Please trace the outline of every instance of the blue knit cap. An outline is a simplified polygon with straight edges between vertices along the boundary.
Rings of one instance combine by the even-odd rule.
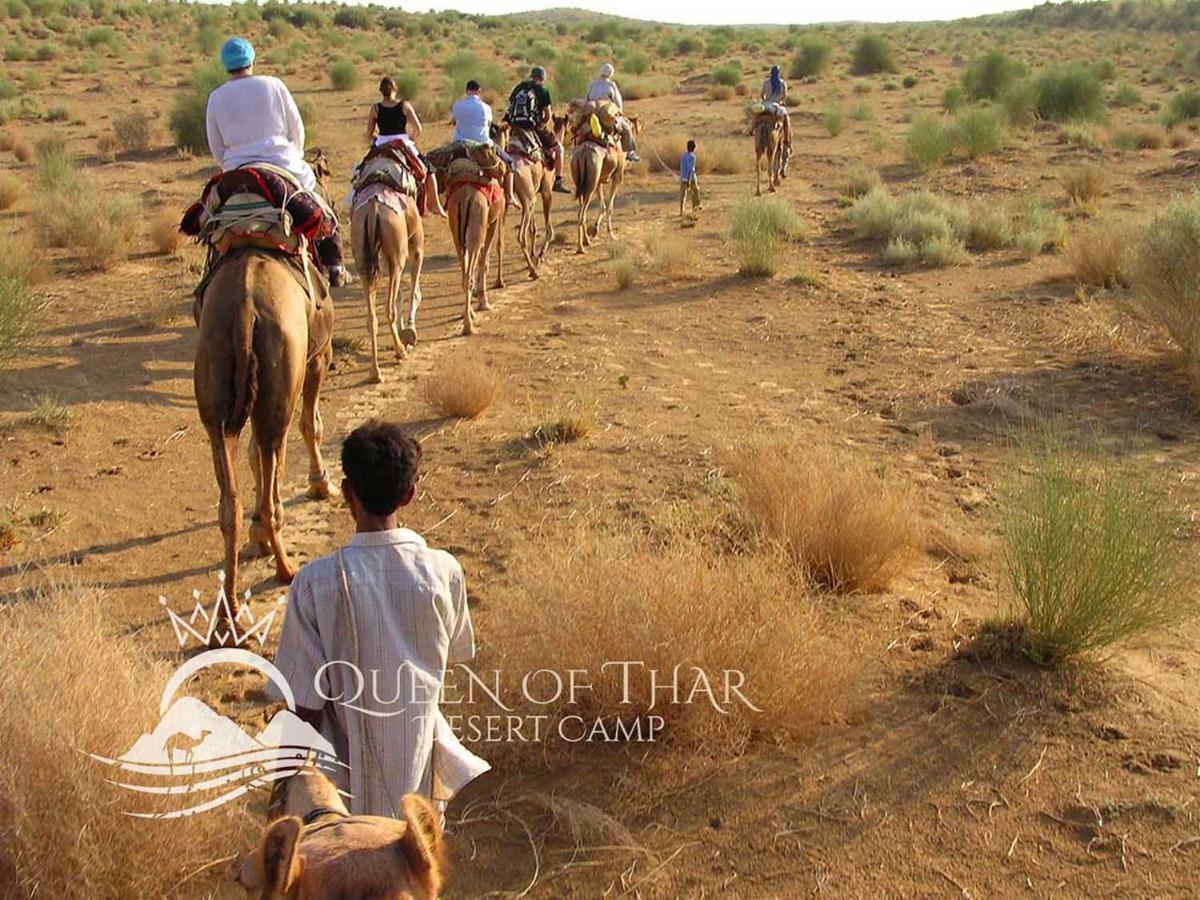
[[[255,57],[255,52],[249,41],[241,37],[234,37],[227,40],[222,47],[220,53],[220,59],[222,64],[227,71],[231,72],[247,68],[253,64]]]

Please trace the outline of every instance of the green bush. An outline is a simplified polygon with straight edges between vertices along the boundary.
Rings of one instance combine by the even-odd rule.
[[[1022,79],[1008,86],[1002,93],[999,99],[999,103],[1006,113],[1010,124],[1017,127],[1030,125],[1037,116],[1038,90],[1032,79]]]
[[[1168,102],[1165,119],[1168,125],[1174,126],[1186,121],[1200,117],[1200,91],[1193,89],[1186,89],[1172,95]]]
[[[37,310],[37,305],[27,279],[21,275],[7,272],[0,272],[0,363],[12,358],[25,349],[34,333],[34,320]]]
[[[1025,77],[1027,70],[1025,65],[998,50],[994,50],[971,61],[963,75],[963,86],[971,100],[998,100],[1008,88]]]
[[[78,161],[61,140],[53,138],[45,138],[38,141],[34,149],[34,159],[38,182],[43,192],[49,192],[74,188],[79,178]]]
[[[985,639],[1008,635],[1014,649],[1041,665],[1055,664],[1085,653],[1102,650],[1148,629],[1174,623],[1195,607],[1192,593],[1181,581],[1181,546],[1172,535],[1173,515],[1168,503],[1142,473],[1105,466],[1102,462],[1047,441],[1022,468],[1029,473],[1016,485],[1006,503],[1002,531],[1006,567],[1017,601],[1010,623],[993,623],[985,632]]]
[[[932,116],[922,116],[913,120],[907,136],[907,155],[909,160],[921,168],[930,168],[941,164],[954,148],[956,137],[953,127],[940,121]]]
[[[789,71],[789,78],[817,78],[825,72],[830,63],[832,48],[829,42],[820,38],[807,38],[802,41],[792,62]]]
[[[1118,107],[1125,107],[1136,106],[1142,102],[1142,98],[1140,92],[1132,85],[1128,83],[1123,83],[1119,85],[1114,93],[1112,103]]]
[[[352,61],[346,58],[339,58],[331,63],[328,68],[328,76],[332,88],[337,91],[347,91],[355,89],[360,81],[358,70]]]
[[[943,92],[941,104],[943,109],[952,114],[956,113],[961,106],[964,100],[964,89],[958,85],[953,85],[946,88]]]
[[[886,38],[877,33],[868,32],[860,35],[855,44],[852,58],[851,73],[855,75],[864,75],[897,71],[890,45]]]
[[[677,39],[674,44],[674,51],[675,55],[684,56],[698,53],[704,51],[704,42],[696,36],[687,35]]]
[[[736,85],[742,81],[742,72],[740,63],[735,62],[731,62],[716,67],[713,71],[712,76],[713,81],[717,84],[731,87]]]
[[[1163,212],[1151,220],[1136,243],[1131,279],[1141,292],[1143,305],[1150,316],[1180,348],[1193,375],[1200,373],[1200,194],[1194,193],[1187,197],[1179,196],[1172,199]]]
[[[844,110],[840,107],[828,107],[823,114],[823,121],[827,130],[831,136],[836,136],[844,130],[846,122],[846,116]]]
[[[955,126],[959,144],[969,158],[974,159],[997,151],[1004,145],[1008,136],[1008,123],[1007,116],[1002,108],[989,106],[972,109],[964,112],[957,117]]]
[[[20,88],[12,82],[6,79],[0,78],[0,101],[6,101],[18,98],[21,94]]]
[[[1037,113],[1041,118],[1057,122],[1084,122],[1097,120],[1103,116],[1104,106],[1103,86],[1100,80],[1090,68],[1077,64],[1068,64],[1050,69],[1038,76],[1035,82],[1037,93]]]
[[[586,96],[587,88],[591,80],[589,67],[579,58],[564,56],[549,73],[551,77],[550,85],[551,95],[555,102],[561,105],[574,98],[582,98]]]
[[[493,63],[483,63],[476,54],[468,50],[459,50],[447,56],[441,64],[446,77],[444,89],[444,100],[447,108],[462,94],[466,81],[476,79],[484,90],[496,94],[503,92],[506,99],[510,79],[500,66]]]
[[[803,239],[807,229],[804,221],[793,206],[782,200],[771,198],[757,198],[739,202],[732,211],[730,235],[735,245],[739,274],[754,276],[771,276],[777,272],[780,243]]]
[[[910,89],[918,84],[918,78],[914,75],[908,74],[902,80],[902,86],[906,89]]]
[[[393,77],[397,86],[398,96],[402,99],[411,101],[417,98],[422,94],[424,84],[420,74],[410,68],[406,68]]]
[[[375,19],[371,10],[361,6],[344,6],[339,8],[333,17],[333,24],[342,27],[366,30],[372,28]]]
[[[194,71],[190,89],[176,96],[167,122],[176,147],[195,154],[205,153],[208,148],[206,126],[207,103],[209,94],[227,80],[227,74],[218,62],[214,61]]]
[[[647,54],[640,51],[631,51],[624,57],[622,65],[624,71],[633,75],[641,75],[646,73],[650,67],[650,60]]]
[[[1111,59],[1106,59],[1092,64],[1092,70],[1101,81],[1105,82],[1112,81],[1116,76],[1117,71],[1115,63]]]

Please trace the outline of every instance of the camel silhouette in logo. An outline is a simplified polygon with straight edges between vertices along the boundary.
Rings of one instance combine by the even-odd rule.
[[[202,730],[198,738],[193,738],[185,732],[181,731],[172,735],[165,741],[164,748],[167,755],[172,774],[176,752],[181,750],[185,753],[184,764],[193,763],[193,773],[194,771],[194,751],[212,732],[208,730]]]

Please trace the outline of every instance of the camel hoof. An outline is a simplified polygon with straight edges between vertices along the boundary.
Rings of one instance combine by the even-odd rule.
[[[378,384],[382,383],[382,376],[380,371],[377,369],[371,372],[368,379],[368,383],[374,384]]]
[[[295,577],[297,570],[292,564],[285,564],[277,562],[276,567],[276,579],[283,584],[291,584]]]
[[[262,558],[269,555],[269,546],[262,540],[249,539],[245,545],[240,555],[242,560],[246,560]]]
[[[400,332],[400,340],[402,345],[406,347],[415,347],[417,343],[417,332],[414,326],[404,328]]]
[[[537,270],[531,269],[529,273],[530,280],[538,280],[540,276]]]
[[[463,325],[462,336],[470,336],[475,333],[475,329],[473,323],[468,322]]]
[[[490,311],[494,309],[494,305],[490,303],[490,301],[485,300],[478,303],[475,310],[482,312]]]
[[[319,481],[310,483],[306,493],[307,498],[313,500],[328,500],[331,496],[331,489],[329,481],[326,478]]]

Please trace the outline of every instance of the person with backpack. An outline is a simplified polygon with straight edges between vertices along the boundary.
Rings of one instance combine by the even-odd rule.
[[[613,79],[615,70],[611,63],[604,63],[599,71],[599,76],[589,84],[586,100],[590,102],[607,101],[613,104],[620,115],[617,120],[617,129],[621,137],[622,148],[626,153],[627,160],[632,163],[640,162],[641,158],[637,153],[632,124],[628,118],[624,116],[623,99],[619,87]]]
[[[511,93],[505,119],[511,126],[529,129],[537,135],[545,151],[554,155],[555,177],[553,191],[561,193],[569,193],[563,182],[564,151],[549,126],[552,120],[552,102],[550,92],[545,86],[545,68],[535,65],[531,70],[529,78],[519,83]]]

